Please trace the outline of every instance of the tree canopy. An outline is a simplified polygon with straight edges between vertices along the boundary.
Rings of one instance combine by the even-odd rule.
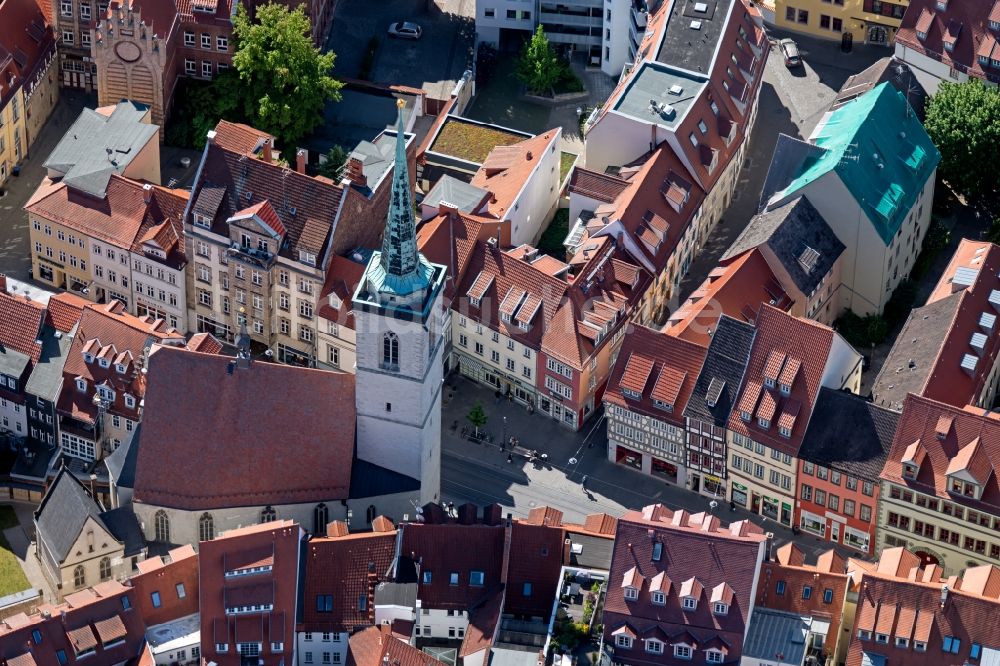
[[[1000,101],[1000,90],[983,85],[977,78],[961,83],[942,82],[936,95],[929,100],[926,110],[925,127],[942,155],[940,167],[942,177],[959,192],[966,195],[979,196],[994,192],[997,187],[997,174],[1000,170]]]
[[[563,70],[565,66],[559,58],[544,32],[542,25],[539,25],[531,38],[524,46],[516,66],[515,75],[527,86],[530,91],[540,93],[550,93],[563,74]]]
[[[331,77],[336,55],[323,52],[314,46],[309,36],[310,24],[301,7],[291,11],[282,5],[274,3],[259,6],[254,20],[250,19],[242,3],[233,22],[237,48],[233,58],[234,67],[239,75],[243,113],[255,128],[271,133],[287,144],[293,144],[323,122],[323,109],[328,100],[340,100],[341,83]]]

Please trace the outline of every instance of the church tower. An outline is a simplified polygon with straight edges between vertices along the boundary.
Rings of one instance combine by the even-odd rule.
[[[359,458],[419,480],[421,504],[440,499],[441,396],[443,339],[445,316],[442,294],[446,271],[444,266],[429,263],[417,249],[414,211],[408,172],[402,111],[403,101],[399,99],[395,159],[390,205],[381,250],[374,253],[353,297],[357,354],[356,380],[357,454]]]

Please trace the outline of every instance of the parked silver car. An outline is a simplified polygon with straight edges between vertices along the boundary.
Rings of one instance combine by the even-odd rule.
[[[419,39],[422,35],[422,29],[418,24],[410,22],[404,22],[396,22],[390,25],[388,31],[389,36],[408,39]]]

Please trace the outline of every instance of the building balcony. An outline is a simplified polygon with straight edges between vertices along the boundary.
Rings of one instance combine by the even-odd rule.
[[[596,28],[599,32],[603,25],[601,17],[594,17],[584,14],[557,13],[542,11],[539,15],[539,21],[546,26],[547,31],[558,32],[563,32],[562,26],[588,28]]]

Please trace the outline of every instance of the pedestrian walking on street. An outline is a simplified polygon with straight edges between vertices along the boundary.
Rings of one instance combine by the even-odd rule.
[[[730,502],[730,509],[731,511],[735,511],[736,507],[735,502],[736,501],[732,500]]]
[[[581,486],[585,491],[586,489],[586,484],[589,476],[585,475],[582,478],[581,482]]]
[[[509,464],[512,463],[512,454],[508,452],[507,461]]]

